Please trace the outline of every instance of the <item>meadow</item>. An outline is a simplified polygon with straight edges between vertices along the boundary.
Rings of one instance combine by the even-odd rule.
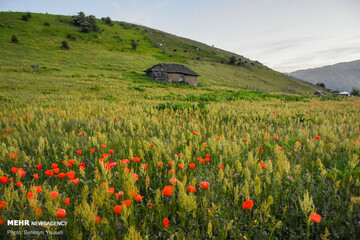
[[[356,239],[360,232],[359,221],[360,172],[359,103],[358,99],[332,101],[286,102],[282,100],[258,101],[243,100],[211,102],[202,107],[182,108],[160,107],[154,99],[131,105],[118,101],[75,100],[76,96],[68,96],[74,100],[61,103],[51,99],[49,108],[41,106],[41,101],[25,107],[9,107],[1,110],[1,143],[0,196],[1,204],[0,217],[4,222],[0,227],[1,235],[6,236],[6,219],[26,219],[47,221],[63,219],[69,222],[66,227],[50,227],[51,231],[64,230],[64,234],[53,239],[112,239],[116,238],[137,239],[295,239]],[[308,217],[314,212],[321,216],[321,220]],[[59,209],[64,209],[66,214],[59,213]]]
[[[360,135],[360,98],[315,97],[311,95],[318,87],[285,76],[254,61],[240,67],[224,63],[233,54],[220,50],[213,53],[214,48],[189,40],[139,26],[118,22],[112,27],[98,21],[103,31],[96,33],[82,33],[68,22],[69,17],[34,13],[28,22],[21,20],[22,13],[1,13],[0,21],[2,52],[0,59],[0,239],[259,239],[357,239],[360,234]],[[143,70],[160,61],[184,63],[200,73],[199,87],[157,83],[146,77]],[[66,221],[67,226],[7,226],[7,220]],[[33,236],[16,236],[7,230],[42,230],[63,231],[61,235]],[[64,50],[60,48],[63,39],[68,40],[70,49]],[[131,49],[131,39],[139,40],[137,50]],[[17,35],[19,43],[9,42],[13,34]],[[32,64],[39,64],[39,68],[31,68]],[[67,39],[69,33],[76,39]],[[157,45],[164,40],[162,48]]]

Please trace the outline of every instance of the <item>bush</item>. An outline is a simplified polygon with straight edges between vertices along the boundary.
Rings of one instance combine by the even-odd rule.
[[[74,41],[76,40],[76,37],[71,34],[68,34],[67,37],[69,40]]]
[[[29,19],[28,15],[22,15],[22,18],[20,18],[24,21],[28,21]]]
[[[65,49],[68,50],[69,48],[67,41],[62,41],[62,44],[61,49]]]
[[[50,23],[46,22],[45,21],[44,26],[50,26]]]
[[[231,56],[229,62],[229,64],[234,65],[236,61],[236,57],[235,56]]]
[[[131,44],[133,49],[136,50],[137,46],[137,43],[133,40],[131,40]]]
[[[356,96],[360,96],[360,89],[356,88],[352,88],[351,95]]]
[[[11,42],[16,43],[18,43],[18,40],[16,36],[14,34],[11,39]]]
[[[85,15],[84,12],[79,12],[78,15],[76,15],[72,16],[72,23],[73,25],[81,27],[81,32],[87,33],[91,32],[95,32],[99,31],[99,29],[96,23],[96,17],[92,15],[88,16]]]
[[[111,26],[113,26],[113,23],[110,17],[109,16],[107,17],[103,18],[105,17],[101,18],[102,21]]]

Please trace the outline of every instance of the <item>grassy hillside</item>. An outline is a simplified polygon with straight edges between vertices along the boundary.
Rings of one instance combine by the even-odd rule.
[[[132,87],[137,87],[132,78],[134,75],[142,77],[143,71],[154,64],[161,62],[184,63],[200,74],[198,91],[209,89],[239,90],[244,89],[272,92],[303,93],[310,93],[314,91],[314,86],[300,81],[294,80],[284,75],[243,57],[190,40],[145,27],[122,22],[115,22],[112,27],[98,19],[97,24],[101,30],[98,32],[82,33],[79,27],[74,26],[70,23],[71,17],[45,14],[33,14],[28,21],[23,21],[22,16],[26,13],[0,12],[0,40],[1,48],[0,65],[2,89],[9,87],[21,88],[27,86],[26,91],[41,90],[52,88],[66,90],[66,89],[83,88],[82,84],[90,85],[102,84],[115,93],[119,91],[126,93]],[[243,65],[237,66],[228,64],[229,60],[232,55],[242,59]],[[66,50],[61,49],[61,41],[67,41],[70,49]],[[19,41],[18,43],[11,43],[11,36],[15,34]],[[41,70],[32,70],[31,65],[40,64]],[[137,45],[136,51],[131,47],[131,40],[136,41]]]

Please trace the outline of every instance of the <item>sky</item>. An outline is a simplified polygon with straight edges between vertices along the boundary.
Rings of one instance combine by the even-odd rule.
[[[198,41],[257,60],[271,68],[281,72],[290,72],[295,70],[312,68],[360,59],[360,0],[190,0],[184,0],[178,1],[170,0],[32,0],[0,0],[0,11],[18,11],[67,15],[75,15],[82,10],[87,15],[94,15],[98,18],[109,16],[113,20],[124,21],[139,24]]]

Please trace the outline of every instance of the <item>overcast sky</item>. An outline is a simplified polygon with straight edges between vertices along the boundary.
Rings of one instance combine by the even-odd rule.
[[[226,50],[238,53],[253,60],[257,60],[274,69],[283,72],[287,72],[360,59],[360,0],[190,0],[147,0],[22,0],[0,0],[0,11],[23,11],[67,15],[74,15],[82,10],[88,15],[92,14],[98,18],[109,16],[114,20],[120,20],[139,24],[205,43]]]

